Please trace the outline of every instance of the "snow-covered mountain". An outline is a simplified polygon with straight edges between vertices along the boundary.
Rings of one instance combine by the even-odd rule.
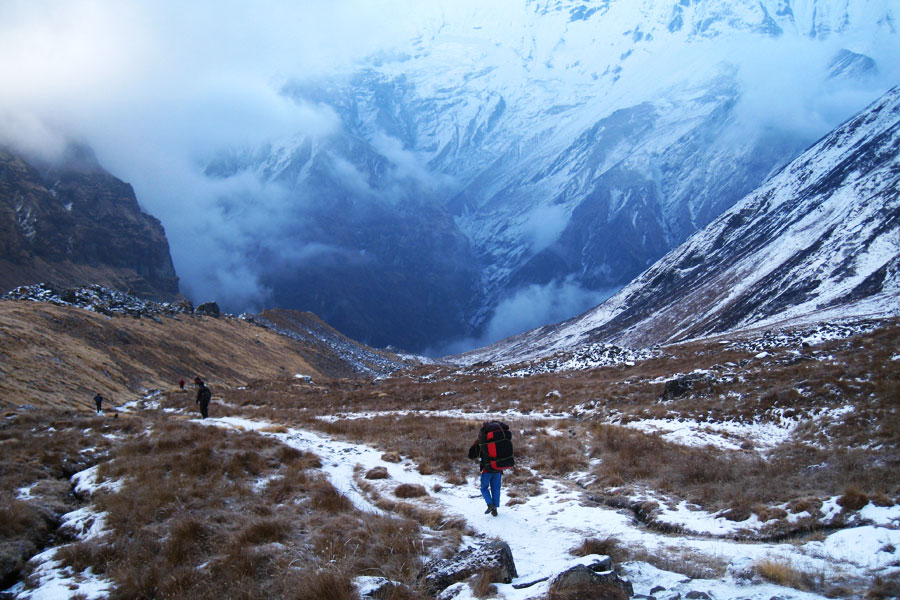
[[[900,85],[808,149],[784,169],[653,266],[602,305],[568,322],[531,331],[472,354],[472,360],[519,360],[571,349],[593,342],[609,342],[642,347],[742,329],[852,317],[880,317],[900,315]]]
[[[261,279],[273,292],[275,304],[313,311],[353,337],[378,345],[392,342],[415,349],[485,332],[504,333],[499,307],[529,288],[579,290],[565,308],[571,315],[596,303],[601,293],[617,289],[753,189],[821,135],[883,92],[882,75],[900,70],[897,60],[899,11],[891,0],[608,0],[466,3],[434,10],[430,26],[415,39],[333,78],[291,81],[284,91],[298,102],[328,107],[340,124],[337,132],[320,138],[287,135],[260,149],[226,152],[208,165],[208,176],[224,178],[247,175],[281,185],[296,201],[296,214],[284,215],[285,257],[260,258]]]

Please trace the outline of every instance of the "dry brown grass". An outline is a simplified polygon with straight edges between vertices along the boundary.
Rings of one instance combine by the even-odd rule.
[[[387,479],[389,476],[388,472],[386,468],[382,466],[373,467],[373,468],[366,472],[365,477],[367,479],[373,480],[376,479]]]
[[[629,560],[643,561],[663,570],[682,574],[693,579],[718,579],[724,577],[727,571],[727,563],[723,558],[714,556],[689,548],[681,546],[670,546],[651,551],[639,546],[630,546],[623,549]]]
[[[755,564],[754,568],[763,579],[783,586],[801,590],[808,590],[821,589],[824,583],[821,576],[797,569],[790,561],[782,559],[765,559]]]
[[[11,584],[29,557],[44,547],[54,536],[63,537],[65,533],[56,529],[61,515],[77,507],[78,499],[74,497],[69,479],[74,473],[92,466],[108,452],[112,444],[106,436],[127,435],[133,431],[134,423],[126,419],[112,419],[64,410],[49,409],[44,411],[25,411],[9,415],[0,421],[0,446],[4,455],[0,472],[0,583]],[[20,500],[21,490],[28,490]]]
[[[478,598],[487,598],[495,596],[498,590],[494,582],[500,580],[495,569],[482,569],[474,576],[470,583],[470,587],[474,596]]]
[[[587,488],[591,494],[648,489],[741,519],[755,512],[777,533],[785,515],[775,505],[786,503],[789,513],[818,512],[822,498],[840,495],[848,511],[864,498],[886,505],[900,499],[900,424],[894,416],[900,389],[895,367],[900,328],[897,324],[857,337],[795,351],[772,350],[767,358],[756,358],[756,353],[725,349],[714,341],[682,344],[638,365],[512,379],[436,366],[380,381],[317,379],[317,385],[300,385],[290,377],[285,348],[266,365],[249,361],[240,368],[260,374],[242,390],[232,387],[243,375],[232,368],[241,358],[211,348],[170,368],[151,350],[110,346],[109,320],[73,322],[68,314],[54,310],[10,316],[11,332],[32,317],[72,328],[88,351],[112,356],[78,354],[91,374],[107,368],[111,390],[126,392],[138,381],[158,381],[165,386],[184,367],[213,376],[214,414],[234,414],[275,423],[269,431],[282,434],[291,427],[308,427],[381,449],[386,460],[411,461],[420,472],[437,474],[449,485],[466,485],[478,470],[465,456],[482,419],[426,417],[421,411],[458,410],[502,415],[508,408],[528,415],[525,419],[503,418],[513,428],[518,467],[504,475],[504,492],[513,504],[540,493],[543,476],[565,477],[591,470],[596,481]],[[369,493],[378,506],[399,516],[362,522],[350,503],[321,477],[318,459],[254,434],[236,434],[189,426],[173,418],[153,423],[134,418],[111,419],[89,415],[87,406],[83,414],[44,414],[13,409],[14,417],[0,423],[0,448],[6,456],[30,457],[9,461],[2,474],[0,493],[10,513],[0,517],[0,531],[14,538],[17,518],[32,523],[27,530],[40,531],[40,519],[12,501],[16,489],[43,480],[62,480],[106,455],[100,476],[126,483],[121,492],[97,494],[115,532],[134,531],[129,548],[115,536],[104,551],[84,550],[94,563],[135,597],[212,597],[223,589],[211,580],[222,576],[242,597],[292,597],[302,578],[330,560],[339,575],[389,573],[407,581],[427,548],[418,530],[423,524],[456,536],[465,528],[428,507],[427,497],[399,503],[385,486],[383,495]],[[622,425],[645,418],[687,419],[699,424],[777,422],[784,417],[801,419],[790,441],[761,456],[750,440],[734,439],[741,451],[683,447]],[[63,382],[42,377],[61,350],[23,355],[16,345],[0,347],[0,369],[10,374],[9,361],[25,361],[13,382],[19,392],[31,386],[41,398],[56,391]],[[660,558],[627,548],[621,553],[693,576],[717,576],[720,567],[674,551]],[[662,401],[663,379],[700,369],[713,375],[685,396]],[[126,333],[134,346],[153,343],[157,324],[132,320]],[[160,398],[164,408],[193,408],[190,394],[172,392]],[[364,419],[342,418],[323,421],[318,416],[397,410],[396,414]],[[204,318],[203,330],[227,325]],[[143,566],[150,556],[163,558],[160,566]],[[122,441],[111,441],[102,434],[113,433]],[[243,555],[237,549],[248,544],[253,548]],[[59,372],[77,367],[65,361]]]
[[[575,556],[602,555],[608,556],[617,564],[627,560],[629,555],[626,549],[616,538],[609,537],[603,538],[587,538],[578,546],[570,550],[570,553]]]
[[[333,569],[323,569],[315,572],[303,579],[300,588],[289,597],[298,600],[358,600],[359,596],[346,574]]]
[[[426,490],[423,485],[403,483],[394,488],[394,495],[400,498],[416,498],[423,497],[428,495]]]
[[[183,316],[177,319],[163,318],[158,322],[150,318],[108,317],[82,309],[27,301],[1,301],[0,306],[0,330],[6,332],[0,351],[0,407],[10,409],[22,404],[63,407],[85,412],[93,411],[92,397],[98,391],[108,399],[108,408],[120,404],[147,389],[176,389],[179,378],[189,380],[197,373],[211,380],[214,396],[224,388],[242,384],[254,377],[275,378],[284,373],[305,373],[319,379],[324,378],[324,371],[313,367],[303,356],[310,351],[299,342],[237,319]]]
[[[97,509],[104,511],[110,532],[106,537],[61,546],[55,555],[77,573],[89,567],[114,583],[113,599],[173,597],[192,599],[231,597],[254,598],[356,598],[349,582],[358,575],[380,575],[412,585],[431,543],[422,538],[417,521],[361,513],[316,470],[321,464],[316,456],[287,447],[272,438],[253,433],[228,432],[171,419],[145,421],[146,434],[123,436],[110,448],[98,473],[101,481],[117,481],[120,485],[116,492],[97,490],[92,497]],[[37,525],[21,520],[33,507],[12,501],[6,505],[9,526],[4,535],[13,536],[22,531],[37,532]],[[35,473],[53,472],[61,463],[48,459]],[[83,432],[84,417],[76,417],[70,430]],[[82,436],[81,442],[88,445],[98,440]],[[22,480],[18,476],[8,479],[16,484]],[[28,428],[39,421],[28,420]]]
[[[842,507],[843,509],[852,511],[861,509],[869,503],[869,497],[856,487],[850,487],[844,491],[844,492],[837,500],[838,505]]]

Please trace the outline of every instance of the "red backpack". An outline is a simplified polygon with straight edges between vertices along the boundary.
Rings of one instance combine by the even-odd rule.
[[[512,433],[505,423],[495,421],[485,423],[479,432],[478,441],[481,451],[481,456],[487,459],[492,469],[501,470],[512,468],[515,463],[513,455],[512,438]]]

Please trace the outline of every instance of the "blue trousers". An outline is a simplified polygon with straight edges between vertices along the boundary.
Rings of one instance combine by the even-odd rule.
[[[481,474],[481,493],[487,504],[499,507],[500,497],[500,492],[502,480],[502,473],[488,473],[486,472]]]

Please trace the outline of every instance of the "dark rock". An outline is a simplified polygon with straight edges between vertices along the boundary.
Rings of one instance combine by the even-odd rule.
[[[608,556],[590,565],[578,565],[565,571],[554,578],[549,588],[553,592],[562,593],[577,590],[578,595],[589,594],[606,597],[611,600],[621,598],[631,598],[634,594],[632,584],[628,580],[620,578],[618,574],[611,569],[611,561]]]
[[[187,299],[183,298],[172,303],[173,308],[181,312],[188,314],[193,314],[194,310],[193,304]]]
[[[220,310],[216,302],[207,302],[203,303],[196,307],[195,312],[197,314],[205,315],[215,317],[220,317]]]
[[[518,576],[511,550],[506,542],[492,541],[464,549],[451,558],[431,561],[425,565],[417,578],[429,593],[436,596],[443,590],[453,584],[464,580],[476,574],[487,571],[492,573],[492,582],[509,583]]]
[[[36,546],[30,540],[12,540],[0,542],[0,585],[0,589],[5,589],[16,582],[26,561],[38,551]]]
[[[661,586],[657,585],[650,590],[650,594],[652,595],[666,590],[665,586]]]
[[[141,210],[131,186],[106,172],[93,160],[83,160],[90,152],[75,152],[57,163],[41,165],[0,148],[0,291],[49,280],[69,287],[96,283],[122,289],[134,289],[137,295],[157,300],[172,300],[178,292],[178,283],[164,230],[159,221]]]
[[[662,399],[669,400],[684,396],[693,391],[698,387],[700,383],[709,381],[709,376],[701,374],[689,374],[666,382],[664,388]]]
[[[694,590],[687,593],[684,597],[690,600],[712,600],[711,596],[705,592],[699,591]]]

